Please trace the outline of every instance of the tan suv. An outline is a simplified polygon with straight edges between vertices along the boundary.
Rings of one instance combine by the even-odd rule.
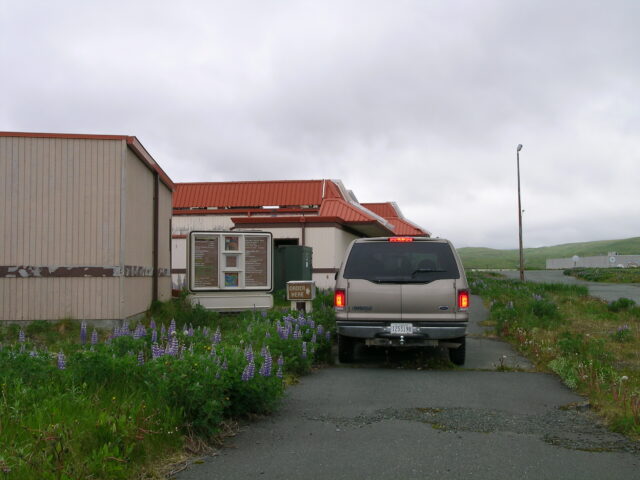
[[[455,250],[449,241],[437,238],[415,237],[382,237],[355,239],[348,248],[340,269],[336,275],[335,294],[335,307],[337,324],[339,359],[341,363],[353,362],[356,343],[364,343],[369,346],[400,347],[448,347],[450,360],[456,365],[463,365],[465,361],[465,338],[468,321],[469,291],[463,267]]]

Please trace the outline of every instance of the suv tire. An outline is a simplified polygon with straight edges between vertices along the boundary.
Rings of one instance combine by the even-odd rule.
[[[460,343],[460,346],[457,348],[449,348],[449,357],[451,362],[456,365],[460,366],[464,365],[465,361],[466,353],[466,337],[460,337],[462,338],[452,339],[451,342]]]
[[[338,335],[338,358],[340,363],[351,363],[354,361],[355,343],[354,338],[341,335]]]

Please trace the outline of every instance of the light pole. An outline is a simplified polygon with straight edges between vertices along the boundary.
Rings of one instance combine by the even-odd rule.
[[[519,154],[519,153],[522,148],[522,144],[517,144],[517,171],[518,193],[518,208],[519,230],[519,258],[520,278],[521,282],[525,280],[524,275],[524,264],[523,251],[522,228],[522,209],[521,204],[520,181]]]

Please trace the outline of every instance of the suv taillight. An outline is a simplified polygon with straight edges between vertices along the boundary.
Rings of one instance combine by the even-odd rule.
[[[461,310],[467,310],[469,307],[469,300],[470,302],[469,292],[466,290],[459,290],[458,293],[458,309]]]
[[[411,237],[390,237],[389,240],[389,242],[401,242],[399,243],[413,242],[414,239]]]
[[[336,289],[334,295],[334,306],[338,309],[344,309],[346,304],[346,295],[345,290],[341,289]]]

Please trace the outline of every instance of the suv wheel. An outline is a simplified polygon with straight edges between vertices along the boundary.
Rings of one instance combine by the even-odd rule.
[[[457,348],[449,348],[449,356],[450,360],[453,364],[461,366],[465,364],[466,350],[466,337],[462,337],[457,339],[453,339],[452,342],[459,343],[461,345]]]
[[[340,363],[352,363],[354,359],[355,343],[354,338],[341,335],[338,335],[338,357]]]

